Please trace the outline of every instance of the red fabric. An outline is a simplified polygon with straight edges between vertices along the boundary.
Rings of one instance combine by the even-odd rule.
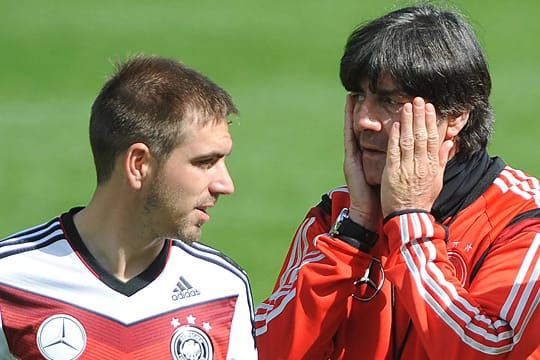
[[[36,333],[41,324],[52,314],[68,314],[83,322],[86,336],[85,352],[78,359],[149,359],[154,358],[165,359],[171,356],[170,348],[171,339],[176,328],[184,325],[188,325],[187,318],[198,319],[199,324],[203,318],[212,323],[212,332],[208,335],[213,344],[214,350],[214,359],[226,359],[229,341],[230,327],[237,298],[233,297],[218,300],[172,311],[132,325],[126,325],[112,319],[108,319],[102,315],[54,300],[14,289],[7,289],[0,287],[3,293],[9,293],[14,298],[7,302],[0,302],[2,306],[2,319],[5,332],[10,341],[10,347],[12,354],[22,359],[43,359],[36,343]],[[171,319],[177,319],[179,323],[176,327],[171,323]]]

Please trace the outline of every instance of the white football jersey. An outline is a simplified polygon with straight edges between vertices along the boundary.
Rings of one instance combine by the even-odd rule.
[[[196,242],[190,245],[178,240],[167,240],[158,258],[141,274],[125,283],[105,271],[91,255],[81,240],[73,222],[73,214],[80,209],[74,209],[45,224],[17,233],[0,242],[0,359],[47,359],[51,360],[94,359],[104,360],[143,359],[203,360],[208,359],[256,359],[251,291],[246,274],[234,263],[216,250]]]

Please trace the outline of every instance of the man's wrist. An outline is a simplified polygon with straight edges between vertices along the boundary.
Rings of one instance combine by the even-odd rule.
[[[357,224],[361,224],[365,228],[372,232],[376,232],[379,227],[380,221],[380,215],[372,212],[367,212],[364,210],[358,210],[352,207],[348,209],[349,218]]]
[[[349,213],[347,208],[343,208],[338,216],[335,223],[330,232],[330,235],[343,241],[365,252],[369,252],[376,242],[378,238],[378,234],[355,222],[349,217]]]

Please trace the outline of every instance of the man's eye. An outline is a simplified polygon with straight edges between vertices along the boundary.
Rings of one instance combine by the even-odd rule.
[[[396,105],[400,104],[399,102],[391,98],[384,98],[382,99],[385,104],[392,105]]]
[[[212,167],[216,164],[217,160],[213,158],[211,159],[203,159],[195,162],[195,164],[196,166],[201,168],[208,169]]]
[[[351,95],[356,103],[357,103],[361,102],[365,100],[365,95],[361,93],[351,93]]]
[[[394,98],[386,97],[381,99],[382,105],[388,111],[394,113],[398,113],[402,108],[405,103],[405,102],[396,99]]]

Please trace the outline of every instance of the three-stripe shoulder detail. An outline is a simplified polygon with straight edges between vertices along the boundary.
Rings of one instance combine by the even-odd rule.
[[[63,229],[62,229],[59,218],[56,218],[48,222],[16,233],[0,241],[0,258],[16,254],[27,251],[38,249],[46,246],[54,242],[65,238]]]
[[[220,251],[199,242],[194,242],[190,244],[186,244],[185,242],[178,240],[173,240],[171,244],[180,248],[184,251],[193,256],[217,265],[229,271],[241,279],[245,285],[246,295],[250,305],[250,310],[252,319],[254,315],[253,306],[253,301],[251,292],[251,288],[248,277],[244,269],[235,262]]]
[[[172,240],[173,247],[174,246],[180,247],[184,251],[195,257],[200,258],[220,266],[239,277],[245,282],[247,287],[249,288],[248,278],[246,272],[238,264],[218,250],[204,244],[198,242],[194,242],[190,244],[186,244],[185,242],[178,240]]]

